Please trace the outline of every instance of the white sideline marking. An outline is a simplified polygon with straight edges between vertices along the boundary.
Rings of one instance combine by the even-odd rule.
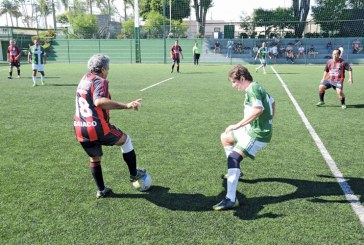
[[[148,89],[158,85],[165,82],[170,80],[175,78],[173,77],[166,79],[160,82],[154,84],[145,88],[141,89],[140,92],[142,92]]]
[[[352,208],[358,217],[360,221],[362,226],[364,227],[364,208],[361,204],[359,199],[351,189],[351,188],[345,179],[343,175],[339,169],[321,140],[310,123],[300,107],[297,102],[280,76],[271,65],[271,68],[278,78],[282,85],[295,107],[302,120],[316,144],[332,173],[336,179],[340,186],[344,194],[346,199],[350,204]]]

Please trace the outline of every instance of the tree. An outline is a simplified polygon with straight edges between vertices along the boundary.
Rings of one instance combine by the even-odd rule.
[[[130,19],[128,20],[123,22],[122,27],[122,32],[123,36],[122,37],[127,39],[131,39],[134,38],[134,20]]]
[[[17,17],[21,16],[21,14],[19,11],[19,7],[17,3],[12,1],[6,0],[4,0],[0,6],[0,16],[4,15],[5,14],[7,19],[7,15],[9,15],[10,16],[11,26],[14,26],[13,21],[13,15],[14,17],[18,16]]]
[[[305,28],[307,18],[310,8],[310,0],[292,0],[292,6],[294,15],[295,23],[294,30],[295,28],[295,35],[298,37],[302,36],[303,32]]]
[[[272,10],[265,10],[261,8],[257,9],[255,9],[253,13],[253,21],[255,24],[255,26],[265,27],[265,32],[264,36],[266,37],[271,36],[271,32],[275,36],[277,36],[277,32],[286,30],[287,29],[293,29],[294,27],[294,18],[292,8],[284,9],[286,8],[279,8]]]
[[[163,14],[163,1],[165,1],[165,5],[166,13],[168,12],[169,14],[169,0],[140,0],[140,13],[142,17],[146,20],[149,12],[154,11]],[[181,20],[190,16],[190,0],[171,0],[171,18],[174,20]]]
[[[161,33],[163,33],[163,19],[164,19],[163,15],[155,11],[151,11],[146,17],[147,17],[144,27],[147,33],[148,37],[153,38],[160,37]]]
[[[39,0],[36,6],[36,11],[40,13],[41,16],[43,16],[45,25],[45,28],[48,28],[47,17],[48,15],[52,13],[52,7],[50,6],[50,2],[48,2],[45,0]]]
[[[94,37],[97,33],[96,17],[94,15],[88,14],[78,14],[73,16],[70,22],[73,30],[74,34],[76,34],[78,38],[90,38]]]
[[[213,7],[213,0],[193,0],[193,6],[192,6],[195,10],[196,22],[197,20],[198,26],[198,33],[202,36],[204,36],[205,32],[206,16],[207,12],[209,8]]]

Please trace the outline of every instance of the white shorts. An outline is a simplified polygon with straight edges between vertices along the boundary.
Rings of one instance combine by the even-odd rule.
[[[246,125],[248,126],[241,127],[238,129],[230,132],[231,136],[234,138],[235,144],[234,148],[242,152],[249,157],[255,160],[255,156],[258,151],[265,147],[268,143],[264,142],[258,141],[250,136],[248,133],[248,131],[250,127],[250,125]]]
[[[44,71],[44,65],[42,64],[32,64],[32,70],[43,71]]]
[[[260,61],[261,64],[266,64],[266,59],[261,58]]]

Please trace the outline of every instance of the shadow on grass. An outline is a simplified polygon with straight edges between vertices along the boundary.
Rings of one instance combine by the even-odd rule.
[[[313,203],[343,203],[347,205],[348,201],[343,199],[344,198],[344,194],[334,176],[319,175],[319,177],[332,179],[332,181],[315,181],[281,178],[264,178],[252,180],[239,180],[245,184],[268,183],[285,183],[296,187],[296,191],[285,195],[275,196],[267,196],[252,198],[244,198],[239,200],[242,205],[237,209],[235,215],[240,218],[245,220],[249,220],[263,218],[274,218],[284,216],[283,214],[278,214],[270,213],[259,215],[259,212],[264,209],[264,207],[270,204],[275,204],[297,199],[304,199]],[[364,184],[364,178],[357,178],[345,177],[346,180],[357,197],[360,196],[360,202],[364,203],[364,191],[362,187]],[[339,200],[332,200],[332,196],[337,196]],[[330,197],[330,200],[325,200],[324,197]]]
[[[77,84],[49,84],[47,83],[44,85],[49,86],[67,86],[76,87],[79,85]]]
[[[350,105],[347,105],[347,109],[359,109],[364,108],[364,104],[354,104]],[[322,106],[317,106],[317,108],[333,107],[337,107],[338,108],[342,106],[338,104],[334,105],[330,104],[326,104]]]
[[[346,204],[349,202],[344,199],[344,194],[335,178],[331,176],[319,175],[320,178],[329,178],[333,181],[315,181],[281,178],[264,178],[249,180],[242,179],[238,180],[246,185],[261,183],[282,183],[291,185],[296,187],[295,191],[284,195],[274,196],[263,196],[247,198],[246,196],[238,192],[237,197],[241,205],[233,210],[235,216],[244,220],[251,220],[263,218],[275,218],[284,217],[286,214],[267,213],[259,214],[265,207],[271,204],[276,204],[297,199],[302,199],[314,203],[341,203]],[[160,207],[175,211],[193,211],[197,212],[208,211],[212,211],[212,206],[221,201],[224,197],[226,192],[224,191],[215,196],[206,196],[198,193],[194,194],[176,193],[169,193],[169,188],[160,186],[153,186],[147,193],[133,194],[120,194],[114,193],[109,197],[114,198],[143,198]],[[360,203],[364,202],[364,178],[345,178],[355,194],[360,197]],[[222,185],[226,190],[226,180],[222,178]],[[337,196],[339,200],[332,200],[332,196]],[[330,197],[330,200],[325,200],[324,197]]]
[[[217,196],[206,196],[198,193],[194,194],[174,193],[169,193],[170,189],[165,187],[159,186],[152,186],[150,190],[144,193],[136,194],[118,194],[114,193],[109,197],[114,198],[143,198],[147,200],[160,207],[163,207],[175,211],[211,211],[213,205],[214,205],[223,199],[225,193],[221,193]]]

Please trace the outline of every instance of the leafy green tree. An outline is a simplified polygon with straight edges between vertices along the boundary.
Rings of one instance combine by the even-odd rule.
[[[10,16],[11,26],[14,26],[13,21],[13,17],[17,17],[21,16],[21,13],[20,13],[18,4],[16,2],[7,0],[5,0],[1,3],[0,8],[0,16],[5,15],[3,14],[8,15]],[[16,19],[17,21],[17,18]],[[17,25],[18,27],[18,24]]]
[[[271,36],[271,33],[274,33],[276,37],[277,33],[278,32],[282,31],[286,29],[293,29],[294,27],[294,18],[293,13],[291,8],[287,9],[283,8],[279,8],[272,10],[265,10],[261,8],[254,10],[252,19],[256,26],[265,28],[265,32],[264,36],[269,37],[267,36]]]
[[[91,38],[96,36],[97,34],[96,16],[89,14],[78,14],[73,16],[70,22],[72,28],[74,33],[75,34],[80,38]]]
[[[171,0],[171,18],[174,20],[182,20],[182,19],[190,16],[190,0]],[[149,12],[154,11],[163,14],[163,0],[140,0],[140,13],[142,17],[146,20]],[[165,9],[167,17],[169,17],[169,0],[164,0],[165,2]]]
[[[320,25],[323,32],[331,34],[342,37],[355,36],[364,36],[364,23],[363,19],[364,11],[364,1],[350,0],[347,1],[343,0],[317,0],[317,6],[313,8],[313,16],[316,22]]]
[[[44,0],[38,0],[36,7],[36,11],[40,13],[40,15],[44,18],[45,28],[48,28],[47,17],[47,16],[51,14],[52,12],[51,2]]]
[[[134,38],[134,21],[133,19],[129,19],[129,20],[123,22],[122,25],[122,38],[130,39]]]
[[[145,30],[147,33],[148,37],[152,38],[159,37],[160,37],[161,33],[163,33],[163,19],[164,19],[163,15],[158,12],[154,11],[151,11],[146,17],[147,19],[144,26]]]
[[[193,6],[192,6],[195,10],[195,14],[196,20],[198,24],[198,31],[201,36],[204,36],[205,34],[206,17],[208,9],[212,7],[213,7],[213,0],[193,0]]]

